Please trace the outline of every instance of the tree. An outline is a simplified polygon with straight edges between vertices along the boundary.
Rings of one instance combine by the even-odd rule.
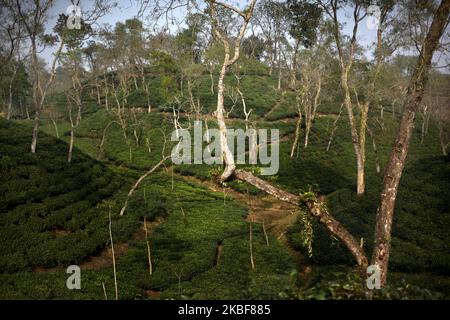
[[[250,2],[244,11],[226,4],[212,0],[208,0],[208,12],[210,16],[213,33],[217,41],[222,42],[225,54],[220,73],[217,86],[218,90],[217,97],[217,101],[216,116],[220,133],[221,148],[226,167],[221,177],[221,181],[224,182],[229,178],[236,168],[233,155],[228,146],[227,139],[227,131],[224,118],[224,95],[225,87],[224,80],[229,67],[233,65],[239,59],[241,42],[244,36],[248,24],[252,16],[256,1],[257,0],[251,0]],[[243,20],[238,32],[238,35],[234,38],[233,47],[234,51],[232,57],[231,55],[230,40],[227,32],[221,28],[221,24],[218,17],[217,9],[218,5],[226,8],[239,15],[239,17]]]
[[[256,0],[251,0],[243,10],[219,1],[209,0],[207,11],[210,17],[213,32],[216,38],[223,43],[224,51],[224,57],[217,87],[218,93],[218,99],[215,114],[219,128],[222,153],[225,167],[219,180],[223,183],[232,179],[237,179],[248,183],[282,201],[301,207],[326,228],[330,233],[341,241],[352,254],[360,270],[365,273],[369,264],[366,253],[360,242],[337,220],[332,215],[326,205],[325,197],[309,192],[296,195],[281,189],[245,170],[237,169],[234,160],[233,155],[227,144],[227,129],[224,119],[224,107],[223,102],[225,85],[223,80],[229,69],[239,58],[239,51],[246,28],[251,18]],[[399,181],[404,164],[413,127],[414,115],[422,98],[426,82],[426,75],[430,66],[433,53],[437,48],[441,36],[447,24],[450,11],[450,0],[443,0],[435,14],[432,23],[422,47],[420,56],[410,83],[402,120],[396,141],[392,150],[391,159],[385,173],[380,205],[376,219],[375,241],[372,260],[372,264],[379,268],[382,272],[382,285],[385,284],[389,254],[393,209]],[[348,87],[343,91],[346,95],[343,104],[352,107],[351,94],[348,77],[354,58],[357,48],[356,39],[357,23],[354,28],[349,50],[344,50],[343,46],[338,45],[341,71],[341,84]],[[230,30],[224,30],[224,23],[220,22],[217,12],[219,6],[237,14],[241,21],[237,36],[232,37],[234,53],[231,50]],[[334,24],[335,39],[339,44],[341,40],[337,18],[337,1],[332,1],[330,6],[324,10],[329,10]],[[353,13],[355,22],[360,22],[362,18],[359,1]]]
[[[399,182],[402,174],[405,163],[414,126],[414,118],[423,97],[433,54],[438,47],[440,39],[448,23],[450,12],[450,0],[443,0],[434,15],[431,25],[421,48],[419,57],[410,82],[408,89],[407,99],[403,107],[403,113],[398,133],[392,149],[388,165],[384,174],[383,184],[380,203],[376,217],[375,240],[372,260],[372,264],[379,268],[382,286],[386,283],[388,264],[390,254],[391,234],[394,211]]]
[[[22,36],[21,33],[21,24],[20,17],[14,7],[14,3],[10,1],[4,0],[0,0],[0,40],[2,44],[0,51],[0,62],[2,67],[8,64],[14,56]]]
[[[324,1],[318,0],[318,2],[332,23],[332,30],[339,59],[340,73],[340,83],[350,125],[351,138],[356,158],[357,176],[357,195],[365,193],[365,168],[366,152],[365,150],[367,126],[370,102],[373,98],[375,88],[375,84],[385,57],[396,49],[398,44],[397,37],[391,37],[390,41],[385,41],[383,35],[388,26],[392,24],[392,19],[389,15],[393,10],[394,2],[387,0],[378,2],[379,14],[379,19],[377,27],[377,39],[375,53],[375,62],[367,77],[367,87],[364,91],[365,101],[359,103],[359,97],[355,97],[359,111],[359,128],[357,124],[357,117],[353,112],[352,91],[357,94],[356,90],[351,88],[352,67],[354,67],[356,55],[358,48],[357,38],[359,26],[362,20],[370,13],[364,1],[358,0],[352,1],[353,7],[353,26],[350,40],[346,43],[341,31],[341,26],[338,20],[338,12],[344,8],[346,3],[335,0]],[[398,30],[394,28],[392,33],[396,35]]]
[[[307,48],[315,44],[317,35],[316,34],[322,15],[322,10],[317,4],[296,0],[287,0],[288,17],[290,22],[289,30],[289,34],[293,37],[295,42],[291,67],[291,87],[295,88],[296,83],[297,57],[299,46],[302,45]]]
[[[68,162],[70,163],[72,159],[72,154],[75,134],[75,130],[79,125],[81,121],[82,103],[82,96],[84,87],[82,84],[82,77],[84,73],[83,62],[83,51],[81,48],[83,42],[92,32],[92,28],[81,19],[80,28],[66,30],[66,27],[69,17],[63,14],[60,14],[55,30],[61,37],[65,34],[67,51],[62,54],[62,61],[68,71],[71,79],[71,87],[68,91],[67,97],[69,118],[71,126],[70,135],[70,140],[68,154]],[[77,108],[76,121],[73,121],[72,110],[73,103]]]
[[[272,0],[262,0],[255,9],[255,19],[261,30],[266,42],[268,57],[270,69],[269,74],[272,75],[275,67],[278,66],[278,89],[281,89],[281,79],[282,67],[281,63],[282,51],[282,43],[285,38],[285,34],[287,29],[286,25],[287,9],[285,3]]]
[[[53,4],[53,0],[37,1],[22,1],[16,0],[16,12],[27,36],[31,44],[31,74],[33,81],[33,99],[35,110],[34,123],[31,146],[31,153],[35,153],[36,151],[40,120],[40,116],[48,90],[54,79],[55,73],[56,63],[63,48],[64,44],[64,32],[59,38],[55,35],[46,35],[43,31],[43,25],[48,17],[49,11]],[[51,68],[50,75],[47,81],[43,84],[38,68],[39,63],[38,56],[38,49],[39,45],[55,44],[59,40],[58,48],[54,54],[53,60],[51,64]]]

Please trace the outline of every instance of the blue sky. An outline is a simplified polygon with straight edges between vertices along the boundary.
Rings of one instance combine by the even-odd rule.
[[[98,25],[105,24],[115,25],[116,22],[122,22],[135,16],[139,10],[139,6],[137,0],[117,0],[118,6],[113,9],[106,15],[100,18],[97,22]],[[369,48],[376,40],[376,30],[370,30],[366,18],[360,25],[358,33],[358,42],[364,47]],[[50,19],[47,21],[46,26],[47,32],[50,32],[55,24],[57,18],[60,13],[66,13],[67,9],[71,4],[71,0],[57,0],[51,9],[50,14]],[[343,33],[349,35],[353,27],[352,20],[352,10],[341,10],[339,17],[340,21],[344,23]],[[80,0],[80,4],[82,11],[85,11],[91,9],[94,1],[92,0]],[[54,52],[55,48],[48,48],[41,53],[41,56],[49,63],[52,58],[52,52]],[[369,50],[366,55],[370,60],[372,56]],[[245,1],[239,1],[239,3],[248,3]],[[236,5],[237,1],[233,1]]]

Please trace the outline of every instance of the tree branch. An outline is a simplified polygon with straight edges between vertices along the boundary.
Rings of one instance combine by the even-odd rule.
[[[368,260],[364,251],[357,240],[346,230],[344,226],[331,215],[327,210],[323,199],[319,199],[315,200],[311,199],[303,198],[273,186],[267,182],[255,176],[251,173],[243,170],[235,170],[234,174],[237,179],[244,181],[282,201],[298,206],[300,203],[304,203],[308,209],[309,213],[319,221],[328,231],[339,239],[350,251],[354,257],[359,267],[365,270],[368,265]]]

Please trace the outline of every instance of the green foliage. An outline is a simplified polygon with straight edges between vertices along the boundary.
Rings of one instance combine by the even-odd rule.
[[[303,210],[299,210],[299,211],[298,215],[302,225],[302,229],[299,234],[301,243],[303,247],[307,250],[308,256],[309,257],[311,258],[313,254],[313,250],[312,246],[313,240],[313,225],[311,215]]]
[[[115,175],[102,164],[95,161],[75,150],[72,163],[68,164],[66,159],[67,145],[42,133],[40,137],[40,152],[34,155],[30,153],[27,147],[31,137],[31,129],[0,119],[1,181],[0,191],[2,195],[0,203],[0,232],[2,240],[10,245],[1,247],[0,268],[3,272],[14,272],[28,270],[37,267],[51,267],[62,264],[81,262],[85,257],[103,247],[107,241],[106,227],[108,218],[96,209],[97,203],[114,195],[125,185],[124,180]],[[118,225],[118,238],[125,239],[133,233],[133,222],[125,218]]]
[[[366,299],[371,296],[372,299],[415,300],[432,300],[445,298],[438,292],[434,291],[409,283],[404,278],[391,280],[388,285],[381,290],[375,290],[371,291],[366,289],[366,285],[364,277],[357,271],[350,272],[341,267],[333,267],[331,268],[320,268],[314,272],[313,279],[314,284],[309,288],[301,292],[299,298],[301,299],[324,300],[332,299],[335,300],[359,300]]]

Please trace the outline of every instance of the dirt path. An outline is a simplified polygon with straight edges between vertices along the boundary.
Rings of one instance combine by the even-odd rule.
[[[112,266],[113,264],[111,247],[107,246],[98,254],[93,256],[89,256],[79,267],[83,270],[96,270]],[[130,247],[129,243],[114,243],[114,251],[116,260],[122,256],[127,252]],[[151,237],[153,233],[154,228],[158,226],[163,223],[163,218],[159,218],[154,221],[147,221],[146,224],[148,232],[148,236]],[[133,234],[132,239],[136,241],[143,240],[145,239],[145,233],[143,223],[141,227]]]
[[[286,233],[289,227],[293,225],[297,219],[296,213],[298,209],[297,207],[266,195],[260,196],[249,195],[241,193],[231,188],[224,188],[213,181],[208,180],[204,181],[192,176],[184,176],[177,174],[178,177],[188,182],[203,186],[211,191],[221,193],[225,192],[226,195],[231,197],[238,202],[243,203],[248,207],[249,212],[245,221],[262,224],[267,232],[275,236],[284,246],[292,258],[300,273],[300,279],[302,283],[308,283],[312,268],[301,253],[292,246],[286,237]],[[222,244],[218,242],[217,247],[215,265],[219,261],[222,248]]]
[[[212,191],[221,193],[225,192],[225,195],[231,197],[235,200],[246,205],[249,209],[249,213],[246,218],[247,221],[257,223],[263,223],[267,232],[274,235],[280,240],[285,240],[285,234],[288,228],[296,221],[297,217],[296,213],[297,207],[266,195],[258,196],[248,194],[244,194],[228,187],[224,188],[212,181],[208,180],[204,181],[192,176],[188,176],[176,175],[186,181],[200,185],[201,185]]]
[[[79,264],[81,270],[96,270],[111,267],[113,263],[111,246],[107,246],[101,250],[98,254],[88,256],[85,261]],[[126,242],[119,242],[114,244],[114,250],[116,261],[128,251],[130,247],[130,244]],[[154,228],[162,224],[164,220],[161,218],[159,218],[154,221],[146,222],[148,232],[150,237],[152,236]],[[39,267],[33,268],[33,272],[38,273],[58,272],[64,269],[61,266],[52,268]],[[142,222],[142,227],[139,228],[133,235],[131,239],[137,241],[145,239],[145,233]]]

